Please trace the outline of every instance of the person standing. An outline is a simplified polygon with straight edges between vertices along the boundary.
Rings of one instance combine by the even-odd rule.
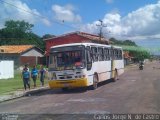
[[[42,64],[39,71],[40,77],[40,81],[42,86],[44,86],[44,80],[46,71],[43,65]]]
[[[34,84],[34,89],[36,86],[36,82],[38,74],[38,70],[37,70],[35,65],[34,65],[31,72],[31,76],[33,80]]]
[[[30,91],[30,73],[27,68],[24,68],[22,72],[22,75],[24,86],[25,91],[27,89],[27,85]]]

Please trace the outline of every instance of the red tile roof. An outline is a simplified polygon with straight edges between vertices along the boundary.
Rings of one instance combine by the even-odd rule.
[[[96,40],[100,40],[100,37],[97,35],[87,33],[81,32],[77,32],[78,35],[85,37],[89,39]],[[101,40],[106,40],[106,39],[102,37]]]
[[[84,37],[90,40],[98,41],[102,42],[109,43],[109,40],[103,37],[100,39],[101,38],[97,35],[87,33],[83,32],[82,32],[76,31],[78,32],[74,32],[66,34],[65,34],[58,36],[46,39],[43,40],[50,40],[60,37],[68,36],[69,35],[76,34],[80,36]]]
[[[28,50],[29,49],[33,48],[35,46],[33,45],[3,45],[5,46],[0,46],[0,53],[18,53],[19,54]]]

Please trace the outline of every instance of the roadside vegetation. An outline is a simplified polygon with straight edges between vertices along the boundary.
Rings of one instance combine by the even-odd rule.
[[[0,29],[0,45],[34,45],[45,51],[45,42],[42,40],[51,37],[53,37],[53,35],[47,34],[41,37],[34,33],[32,30],[34,26],[34,25],[29,23],[22,20],[23,21],[16,20],[18,21],[11,20],[9,20],[5,22],[4,28]],[[23,81],[21,77],[21,71],[19,71],[15,70],[14,78],[10,79],[0,79],[0,94],[5,94],[9,92],[12,92],[18,90],[22,90],[23,88]],[[38,77],[37,81],[37,85],[40,86],[40,81]],[[31,87],[32,89],[33,82],[31,78]],[[45,78],[45,84],[47,84],[47,80]],[[37,65],[38,70],[40,67],[40,65]],[[31,68],[30,69],[31,71]]]
[[[35,45],[37,47],[42,48],[40,49],[45,50],[45,43],[43,39],[50,38],[50,37],[54,37],[54,35],[46,34],[45,35],[41,37],[34,33],[32,30],[34,26],[34,25],[29,23],[22,20],[23,21],[16,20],[18,21],[10,20],[5,22],[4,28],[0,29],[0,45],[25,45],[23,44],[28,45]]]
[[[133,57],[139,61],[143,61],[145,59],[150,59],[151,57],[150,51],[142,47],[138,46],[135,42],[130,40],[126,40],[122,41],[123,40],[116,40],[115,38],[111,38],[109,39],[113,45],[117,45],[122,47],[124,51],[128,51],[132,57]]]
[[[23,81],[21,77],[21,71],[19,70],[15,70],[15,73],[14,78],[6,79],[1,79],[0,82],[0,95],[7,94],[8,94],[17,90],[23,90],[24,86],[23,85]],[[41,87],[40,79],[38,77],[36,83],[37,83],[37,87]],[[33,81],[31,77],[30,81],[31,85],[31,89],[35,88],[33,86]],[[45,81],[45,85],[49,84],[47,82],[47,78],[45,78],[44,83]]]

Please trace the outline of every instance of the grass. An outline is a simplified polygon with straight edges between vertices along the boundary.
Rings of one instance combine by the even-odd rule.
[[[15,73],[14,78],[6,79],[0,79],[0,95],[6,94],[17,90],[22,90],[24,88],[23,83],[23,81],[21,77],[21,71],[15,71]],[[37,83],[37,87],[40,86],[41,86],[40,80],[38,77],[36,83]],[[32,78],[30,79],[31,89],[33,88],[33,82]],[[45,86],[47,83],[47,79],[43,80],[45,81]]]

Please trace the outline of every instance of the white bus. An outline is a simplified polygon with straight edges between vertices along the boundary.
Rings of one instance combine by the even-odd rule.
[[[98,83],[107,80],[111,79],[115,81],[118,75],[121,75],[124,71],[123,51],[121,47],[114,46],[101,44],[93,43],[75,43],[71,44],[67,44],[51,47],[50,51],[49,72],[49,84],[50,88],[61,88],[66,91],[66,88],[83,87],[91,86],[93,88],[91,89],[96,89]]]

